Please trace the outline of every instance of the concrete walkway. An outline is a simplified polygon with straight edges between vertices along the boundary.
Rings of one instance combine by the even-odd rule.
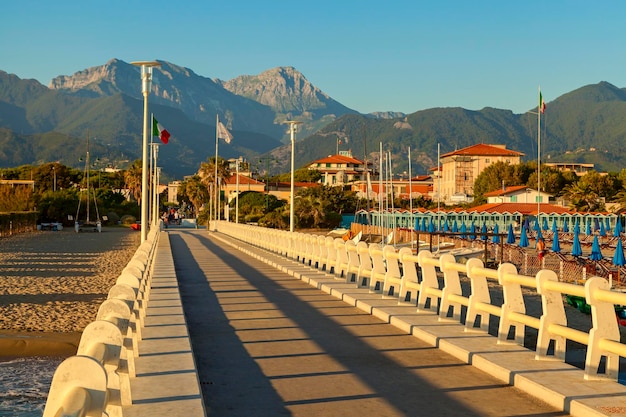
[[[397,301],[384,299],[283,258],[262,251],[219,234],[210,234],[205,230],[170,230],[168,232],[206,414],[212,416],[455,416],[559,416],[567,414],[478,369],[458,357],[473,360],[459,348],[455,357],[433,346],[451,345],[454,338],[469,342],[479,353],[491,336],[463,333],[460,324],[439,322],[431,315],[416,315],[414,307],[398,307]],[[154,353],[154,371],[142,371],[141,355],[137,363],[138,379],[153,375],[152,387],[165,383],[173,398],[196,402],[187,338],[180,335],[182,345],[166,352],[181,360],[178,370],[168,367],[163,351]],[[435,328],[449,335],[445,337],[431,336],[428,343],[415,336],[420,328],[425,334]],[[133,415],[199,415],[156,407],[150,413]],[[165,377],[189,373],[187,395],[181,382],[166,381]],[[164,285],[164,298],[175,300],[173,281]],[[164,317],[177,318],[175,326],[182,325],[181,313],[164,309]],[[141,398],[139,406],[157,405],[167,394],[155,399]],[[148,325],[139,352],[144,355]],[[490,341],[488,352],[496,352],[495,340]],[[523,348],[515,346],[508,349],[519,353]],[[150,312],[156,299],[152,296],[149,305]]]

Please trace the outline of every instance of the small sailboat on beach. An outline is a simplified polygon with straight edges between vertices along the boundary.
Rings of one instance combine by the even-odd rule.
[[[79,194],[79,199],[77,211],[75,219],[75,232],[87,231],[102,232],[102,225],[98,210],[95,192],[96,191],[91,189],[90,182],[90,165],[89,142],[89,134],[87,131],[87,145],[84,175],[86,182],[86,188],[81,190]],[[80,221],[81,209],[84,200],[85,211],[86,215],[84,220]],[[95,213],[95,217],[91,217],[91,198],[93,198],[93,205]]]

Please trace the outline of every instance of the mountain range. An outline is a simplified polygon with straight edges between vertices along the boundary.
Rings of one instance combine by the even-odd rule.
[[[438,147],[444,153],[479,143],[506,144],[508,148],[524,152],[527,159],[537,159],[537,123],[536,108],[524,114],[515,114],[509,110],[489,108],[476,111],[459,108],[435,108],[408,114],[389,112],[361,114],[337,102],[312,84],[293,67],[272,68],[257,75],[243,75],[227,81],[199,76],[191,70],[160,60],[161,66],[154,69],[152,92],[149,97],[149,110],[172,135],[169,144],[161,147],[159,162],[167,178],[181,178],[196,171],[200,163],[215,154],[215,123],[217,114],[235,137],[230,144],[220,141],[219,154],[225,158],[243,156],[263,171],[270,161],[272,174],[289,170],[291,146],[284,121],[290,119],[303,121],[297,134],[296,163],[298,167],[339,150],[350,149],[355,157],[377,160],[380,144],[392,157],[394,173],[407,171],[406,154],[410,146],[414,173],[423,173],[436,164]],[[85,152],[88,135],[90,153],[101,164],[123,167],[141,156],[143,105],[139,67],[113,58],[104,65],[83,70],[69,76],[58,76],[46,87],[35,80],[21,79],[15,75],[0,71],[0,167],[56,161],[76,167]],[[626,143],[626,91],[606,81],[576,89],[549,102],[542,123],[541,139],[542,161],[595,163],[598,170],[618,171],[624,166],[626,152],[619,145]]]

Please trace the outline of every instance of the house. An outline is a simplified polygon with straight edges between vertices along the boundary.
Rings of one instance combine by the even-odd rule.
[[[307,166],[308,169],[320,171],[322,175],[321,183],[324,185],[335,186],[340,186],[360,180],[367,180],[366,175],[367,171],[373,172],[374,164],[368,162],[367,167],[365,162],[359,159],[353,157],[351,151],[341,151],[336,155],[330,155],[324,158],[319,159],[312,162]]]
[[[510,186],[495,190],[484,194],[487,199],[487,204],[498,203],[535,203],[548,202],[553,195],[542,192],[538,193],[538,190],[529,188],[523,184],[518,186]]]
[[[520,163],[520,159],[524,154],[520,152],[506,149],[506,145],[492,145],[481,143],[441,155],[439,167],[434,169],[435,178],[433,184],[433,200],[439,199],[445,204],[454,204],[473,201],[474,183],[480,173],[487,167],[496,162],[504,162],[514,165]]]
[[[238,188],[240,194],[247,191],[252,191],[261,193],[265,193],[265,183],[256,180],[246,175],[233,173],[229,178],[225,179],[223,187],[224,194],[228,202],[236,197]],[[238,177],[240,181],[236,181]]]
[[[367,181],[357,181],[351,184],[351,191],[357,192],[357,198],[369,198],[371,200],[379,200],[379,195],[382,191],[383,194],[393,192],[393,197],[408,200],[410,195],[413,199],[422,197],[429,200],[432,193],[433,181],[431,176],[427,175],[413,177],[410,182],[408,179],[398,180],[394,180],[390,183],[383,183],[382,187],[379,181],[375,180],[370,182],[370,188],[369,197],[367,190],[368,188]]]

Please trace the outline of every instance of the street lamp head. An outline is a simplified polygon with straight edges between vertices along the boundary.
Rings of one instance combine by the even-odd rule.
[[[151,67],[160,66],[161,64],[157,61],[134,61],[130,63],[133,65],[143,67],[141,66]]]

